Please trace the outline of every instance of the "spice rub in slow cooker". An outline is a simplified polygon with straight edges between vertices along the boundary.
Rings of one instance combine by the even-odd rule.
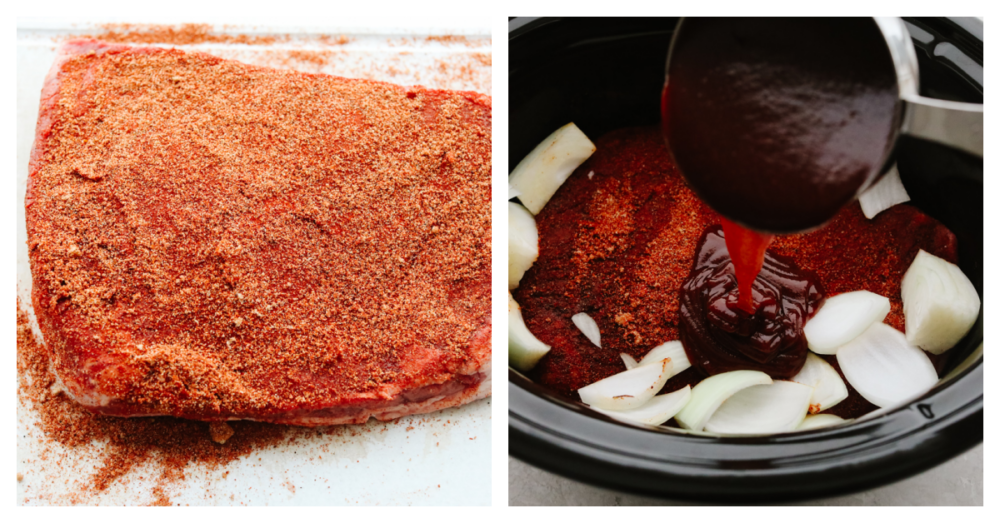
[[[115,415],[168,415],[205,420],[244,418],[308,425],[364,422],[370,415],[385,419],[462,404],[490,394],[491,98],[475,93],[433,90],[255,67],[198,53],[124,46],[85,40],[65,43],[44,87],[25,205],[35,310],[56,371],[74,398],[95,411]]]
[[[530,332],[553,348],[528,375],[557,393],[573,398],[577,389],[625,370],[620,352],[640,358],[662,342],[679,339],[679,304],[681,287],[690,274],[698,243],[707,228],[720,224],[719,217],[691,191],[670,158],[658,126],[613,130],[596,141],[597,151],[564,184],[536,218],[539,235],[539,257],[513,292]],[[957,260],[955,236],[938,222],[909,205],[897,205],[868,221],[855,201],[839,212],[826,227],[807,234],[776,237],[768,251],[793,260],[802,269],[816,275],[827,296],[862,289],[890,298],[893,307],[884,322],[902,331],[904,326],[900,293],[901,278],[920,249],[953,262]],[[850,419],[876,409],[848,385],[850,397],[826,412]],[[569,319],[579,311],[591,315],[601,328],[602,349],[593,345]],[[705,377],[695,365],[668,381],[661,394],[699,383]],[[940,373],[948,353],[939,356],[929,355]],[[821,356],[839,370],[835,357]]]

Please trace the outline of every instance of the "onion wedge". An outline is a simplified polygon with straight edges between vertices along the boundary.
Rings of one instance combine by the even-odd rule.
[[[639,366],[638,362],[630,355],[622,353],[620,355],[626,367],[626,370],[630,370],[635,368]]]
[[[519,196],[521,193],[511,185],[509,183],[508,185],[508,200],[510,200],[514,198]]]
[[[873,324],[882,322],[889,312],[891,307],[889,299],[864,290],[840,294],[827,299],[814,316],[806,324],[803,330],[807,340],[809,349],[816,353],[828,355],[836,354],[838,348],[858,336]]]
[[[734,394],[721,405],[708,420],[704,427],[705,431],[718,434],[771,434],[796,430],[807,414],[813,389],[806,385],[789,381],[777,380],[770,384],[750,386]]]
[[[601,347],[601,338],[599,328],[595,321],[587,313],[579,313],[571,316],[572,321],[579,329],[592,343],[598,347]]]
[[[826,361],[813,353],[808,353],[806,363],[797,375],[790,379],[795,382],[812,387],[813,391],[809,406],[809,412],[813,414],[823,411],[836,405],[848,397],[848,391],[845,383],[837,371]]]
[[[816,414],[806,416],[804,420],[799,425],[796,430],[801,431],[812,430],[837,425],[845,423],[846,421],[838,416],[830,414]]]
[[[675,376],[687,369],[691,366],[684,349],[680,341],[669,341],[654,348],[639,361],[640,366],[651,364],[662,360],[668,358],[673,362],[674,368],[673,372]]]
[[[660,425],[676,415],[690,400],[691,392],[690,385],[671,393],[654,397],[640,407],[633,409],[621,411],[615,411],[597,408],[593,409],[614,418],[631,422],[655,425]]]
[[[938,380],[935,368],[926,354],[918,348],[908,343],[904,334],[882,322],[873,325],[861,335],[839,349],[836,357],[847,381],[867,400],[879,407],[893,407],[912,399],[930,390]]]
[[[895,163],[883,176],[878,182],[863,192],[858,198],[862,210],[867,219],[871,219],[881,212],[893,206],[911,200],[901,180]]]
[[[533,215],[522,206],[508,201],[508,290],[517,288],[521,279],[526,271],[532,266],[539,254],[538,233]]]
[[[654,397],[662,388],[671,374],[673,364],[668,360],[664,360],[660,366],[653,365],[641,367],[619,373],[584,387],[578,390],[582,401],[590,406],[608,410],[621,411],[639,408]]]
[[[590,157],[597,148],[575,124],[570,123],[555,131],[539,144],[514,168],[509,177],[509,185],[519,192],[519,200],[536,216],[558,189],[580,165]]]
[[[715,375],[703,380],[692,389],[692,396],[690,402],[674,417],[681,427],[688,430],[701,431],[712,416],[721,405],[734,394],[751,386],[771,384],[772,380],[768,375],[760,371],[738,370]]]
[[[526,327],[519,306],[508,291],[508,306],[509,310],[508,323],[508,357],[509,365],[521,371],[531,370],[544,355],[548,353],[551,347],[537,339]]]
[[[975,288],[959,267],[921,249],[903,277],[901,289],[906,328],[906,337],[909,342],[933,354],[940,354],[950,349],[967,334],[977,320],[981,303]]]

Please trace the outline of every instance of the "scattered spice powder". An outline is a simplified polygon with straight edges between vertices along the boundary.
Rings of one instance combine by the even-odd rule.
[[[453,58],[437,60],[437,68],[440,74],[445,77],[454,78],[467,82],[472,82],[478,74],[478,67],[473,63],[466,61],[464,63]]]
[[[78,493],[81,503],[90,494],[102,491],[130,471],[145,465],[153,465],[160,475],[155,495],[158,502],[167,500],[166,487],[183,478],[185,467],[195,463],[213,468],[227,464],[258,449],[271,447],[286,441],[292,431],[305,436],[309,431],[281,425],[240,421],[231,423],[236,427],[230,440],[223,446],[212,441],[209,423],[166,417],[144,418],[120,418],[90,413],[60,390],[53,391],[56,379],[50,370],[53,356],[45,344],[39,342],[31,330],[27,315],[18,301],[17,318],[17,348],[18,398],[21,404],[36,411],[39,419],[36,424],[50,442],[72,448],[101,442],[105,444],[100,463],[91,478],[89,491]]]
[[[213,43],[256,45],[270,45],[289,40],[289,35],[264,35],[230,34],[215,32],[212,26],[207,24],[192,24],[170,25],[113,23],[100,25],[102,32],[92,34],[72,35],[67,39],[84,38],[94,38],[110,43],[187,45]],[[323,41],[330,41],[329,35],[323,35]]]
[[[432,67],[421,65],[414,67],[411,60],[401,58],[411,54],[411,50],[398,51],[389,56],[374,56],[367,50],[363,60],[341,48],[357,39],[346,35],[291,35],[287,34],[253,35],[228,32],[233,27],[223,26],[218,30],[209,24],[185,24],[177,25],[116,23],[100,25],[101,32],[69,35],[58,39],[92,38],[111,43],[136,44],[154,44],[180,46],[203,44],[242,44],[246,46],[243,51],[224,47],[210,51],[222,57],[269,67],[409,84],[417,84],[435,88],[467,90],[490,94],[492,58],[490,52],[453,52]],[[426,38],[389,38],[386,42],[389,47],[405,46],[412,49],[431,44],[460,45],[471,48],[491,46],[490,38],[471,38],[459,35],[434,35]],[[319,46],[337,49],[288,49],[273,45],[290,43],[312,47]]]
[[[426,37],[426,41],[431,42],[436,42],[448,45],[463,45],[467,47],[471,47],[477,45],[477,44],[465,37],[460,35],[434,35]]]
[[[150,506],[171,506],[173,505],[163,486],[158,485],[152,489],[153,496],[153,500],[150,504]]]
[[[491,68],[492,65],[492,55],[488,53],[480,53],[471,53],[470,56],[481,64]]]
[[[318,41],[326,45],[334,46],[335,45],[345,45],[351,42],[353,39],[347,36],[343,35],[321,35],[317,37]]]
[[[330,59],[335,54],[329,51],[292,50],[287,52],[287,55],[289,59],[296,61],[308,63],[319,66],[324,66],[328,64]]]

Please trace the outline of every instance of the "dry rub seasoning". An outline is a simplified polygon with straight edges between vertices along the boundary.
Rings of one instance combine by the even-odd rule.
[[[42,331],[58,356],[56,371],[73,393],[103,413],[119,415],[164,414],[216,422],[234,417],[311,424],[309,419],[357,417],[381,401],[419,402],[435,396],[449,396],[481,381],[477,340],[490,325],[491,99],[481,95],[263,69],[202,54],[147,48],[113,48],[95,54],[93,41],[75,41],[82,50],[61,65],[57,89],[44,99],[25,203],[35,311]]]

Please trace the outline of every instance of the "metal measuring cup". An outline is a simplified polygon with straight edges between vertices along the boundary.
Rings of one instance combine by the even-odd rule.
[[[907,27],[900,18],[870,18],[875,37],[871,42],[885,41],[886,48],[871,50],[885,56],[884,67],[892,67],[892,71],[884,70],[885,78],[896,78],[896,93],[890,93],[889,100],[896,99],[892,111],[894,117],[886,135],[877,142],[867,142],[883,152],[865,179],[852,190],[855,198],[869,188],[892,167],[898,157],[919,162],[929,154],[945,157],[967,157],[956,162],[971,171],[978,169],[981,180],[983,145],[983,105],[926,98],[919,94],[919,77],[917,55]],[[747,213],[753,213],[752,205],[732,204],[735,199],[725,194],[726,186],[742,195],[747,187],[737,189],[710,172],[710,181],[689,179],[696,191],[711,205],[724,214],[730,212],[738,216],[729,216],[747,227],[766,231],[787,232],[803,231],[819,225],[817,215],[831,211],[837,199],[846,197],[845,192],[831,192],[831,199],[820,201],[812,215],[804,214],[790,220],[788,224],[776,224],[774,216],[783,212],[780,202],[795,200],[784,193],[770,191],[760,192],[776,186],[775,179],[767,179],[758,192],[749,191],[748,201],[760,200],[771,213],[766,218],[750,220]],[[667,60],[665,85],[671,85],[671,67],[680,37],[691,20],[683,18],[676,25]],[[934,142],[945,147],[929,147],[913,146],[920,140]],[[800,201],[799,208],[809,208]],[[667,110],[664,105],[664,122]],[[699,20],[710,23],[712,19]]]
[[[916,52],[909,33],[902,19],[895,17],[874,17],[875,22],[885,38],[896,72],[900,101],[903,105],[903,117],[896,136],[903,134],[940,143],[979,157],[983,157],[983,105],[933,99],[919,95],[919,76]]]

